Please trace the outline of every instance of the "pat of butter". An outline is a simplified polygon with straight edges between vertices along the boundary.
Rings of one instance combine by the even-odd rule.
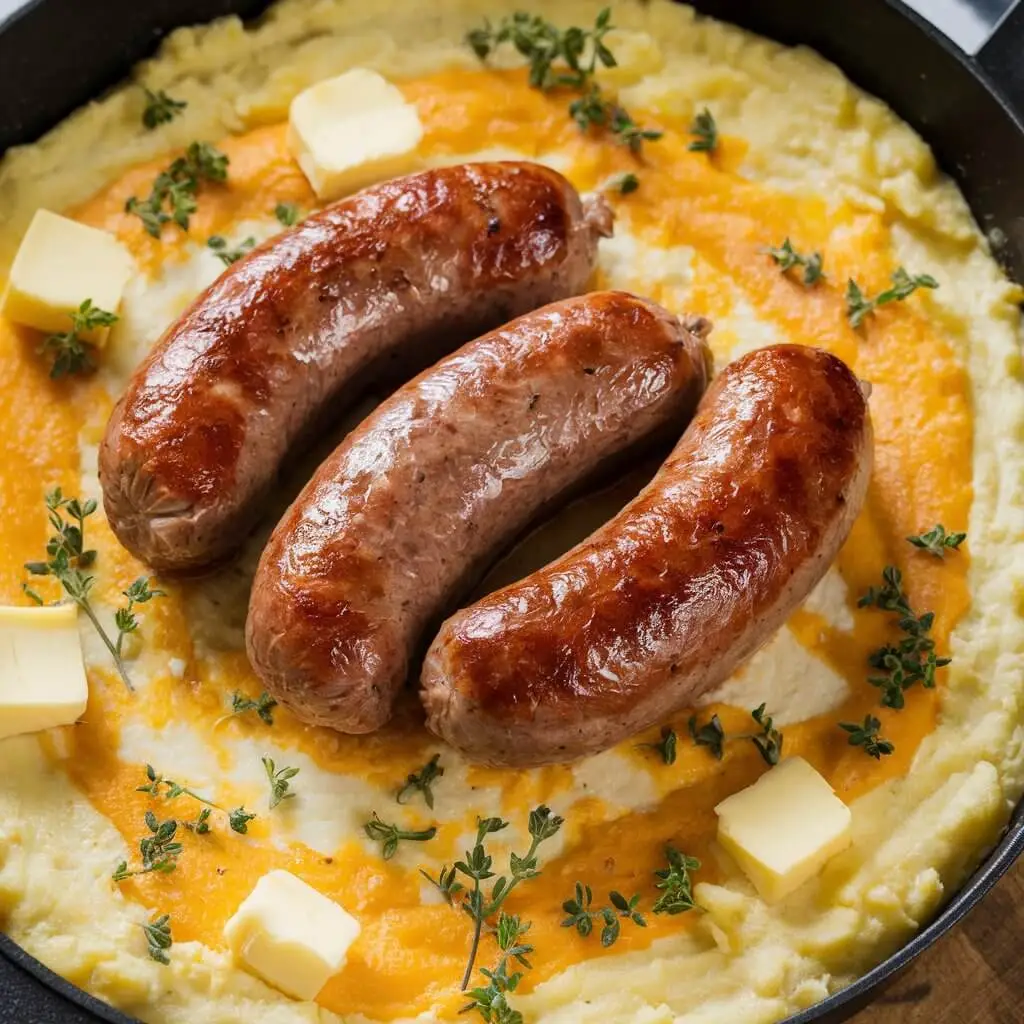
[[[87,683],[77,622],[78,610],[76,605],[70,603],[47,607],[0,607],[0,739],[74,723],[85,711],[88,695]]]
[[[302,92],[292,101],[289,118],[288,141],[291,152],[319,198],[330,200],[358,190],[375,182],[400,175],[412,169],[423,130],[416,108],[406,102],[400,90],[375,72],[365,69],[353,69],[337,77],[320,82]]]
[[[791,757],[771,769],[754,784],[721,802],[715,809],[718,816],[718,840],[750,879],[766,902],[782,900],[819,872],[828,860],[848,847],[851,841],[851,814],[849,808],[836,796],[828,783],[813,767],[800,757]]]
[[[66,332],[72,328],[71,315],[88,299],[99,309],[115,314],[120,305],[124,289],[133,271],[133,261],[127,251],[112,234],[41,209],[36,213],[18,249],[0,306],[0,314],[16,323],[50,333]],[[96,345],[104,344],[110,327],[98,327],[79,334],[82,339]]]
[[[359,923],[341,907],[286,870],[274,870],[262,877],[225,926],[224,933],[233,954],[266,982],[292,997],[306,1001],[314,999],[326,982],[343,968],[349,948],[361,932]]]

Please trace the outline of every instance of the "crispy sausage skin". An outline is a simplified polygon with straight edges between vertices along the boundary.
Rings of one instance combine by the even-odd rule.
[[[376,383],[399,382],[486,330],[550,301],[583,292],[594,266],[598,237],[611,234],[611,213],[600,197],[582,201],[562,175],[541,165],[512,162],[469,164],[426,171],[369,188],[326,209],[260,247],[227,270],[165,334],[136,373],[110,419],[100,453],[99,469],[107,516],[121,544],[159,571],[197,570],[223,557],[242,541],[288,452],[326,418]]]
[[[828,569],[863,503],[872,464],[872,433],[865,392],[847,365],[816,348],[782,345],[754,351],[726,367],[709,389],[690,427],[653,481],[616,518],[548,567],[448,618],[426,657],[422,678],[429,727],[473,761],[492,765],[529,766],[568,761],[603,750],[686,706],[723,680],[777,630]]]
[[[660,435],[673,436],[691,416],[707,382],[709,355],[703,339],[709,326],[697,317],[682,323],[653,303],[622,292],[600,292],[546,306],[470,343],[396,392],[353,432],[323,465],[280,522],[265,549],[254,582],[247,625],[248,657],[270,693],[305,721],[356,734],[376,730],[388,717],[426,631],[525,527],[608,460]]]

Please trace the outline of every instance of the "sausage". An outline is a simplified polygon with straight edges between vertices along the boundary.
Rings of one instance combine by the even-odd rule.
[[[826,572],[863,504],[872,462],[872,433],[865,392],[849,368],[837,358],[816,348],[781,345],[755,351],[730,364],[711,385],[687,431],[651,483],[616,517],[568,553],[526,579],[498,591],[447,619],[424,660],[422,696],[430,729],[475,762],[501,766],[531,766],[567,761],[601,751],[687,706],[723,680],[774,633]]]
[[[128,550],[160,571],[196,570],[222,558],[242,542],[289,451],[372,385],[403,381],[459,345],[525,311],[584,290],[595,264],[597,238],[611,234],[611,212],[598,196],[583,202],[561,174],[535,163],[499,162],[439,168],[377,185],[333,205],[258,248],[226,271],[165,334],[136,373],[112,414],[100,452],[99,470],[107,516],[117,537]]]
[[[708,377],[707,322],[693,318],[684,325],[653,303],[622,292],[600,292],[547,306],[469,344],[396,392],[353,432],[325,462],[277,526],[263,554],[254,581],[247,624],[248,657],[270,693],[304,721],[355,734],[376,730],[386,721],[427,631],[527,525],[609,460],[662,433],[677,434],[696,407]]]

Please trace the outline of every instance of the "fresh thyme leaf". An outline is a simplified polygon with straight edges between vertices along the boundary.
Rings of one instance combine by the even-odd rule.
[[[689,129],[690,133],[694,138],[688,146],[688,151],[713,153],[717,149],[718,141],[718,132],[716,122],[709,109],[705,108],[697,114]]]
[[[296,794],[290,791],[290,781],[299,773],[300,769],[293,767],[287,767],[277,770],[273,759],[263,755],[261,759],[270,785],[271,791],[269,806],[271,810],[275,809],[282,801],[294,798]]]
[[[620,892],[612,891],[609,895],[610,905],[591,911],[592,899],[592,888],[577,881],[575,885],[575,897],[562,903],[562,910],[568,915],[561,923],[562,927],[574,927],[581,937],[587,938],[592,932],[595,919],[603,921],[601,941],[603,947],[608,948],[616,942],[621,932],[621,920],[628,920],[641,927],[646,927],[646,920],[636,909],[640,896],[636,894],[627,900]]]
[[[275,205],[274,215],[281,224],[286,227],[291,227],[298,223],[299,217],[299,206],[295,203],[288,203],[282,202]]]
[[[122,881],[129,877],[154,872],[164,874],[168,874],[174,871],[179,857],[183,850],[182,844],[175,841],[178,824],[173,818],[160,823],[152,811],[146,811],[144,819],[150,834],[139,841],[142,864],[139,869],[129,869],[127,863],[122,861],[115,870],[112,876],[115,881]]]
[[[117,315],[94,306],[91,299],[86,299],[70,316],[72,324],[69,331],[49,335],[42,343],[39,349],[40,354],[52,353],[55,357],[50,370],[51,379],[86,373],[95,368],[92,344],[80,338],[80,334],[97,328],[110,326],[119,320]]]
[[[153,91],[144,87],[147,102],[142,116],[142,120],[145,127],[150,130],[154,129],[160,125],[170,122],[182,112],[187,106],[187,102],[175,100],[162,90]]]
[[[199,835],[204,835],[210,833],[210,827],[208,822],[212,812],[209,807],[203,807],[194,821],[183,822],[185,828]]]
[[[374,811],[371,820],[365,823],[364,828],[367,835],[371,840],[382,843],[382,854],[384,860],[390,860],[396,853],[400,841],[415,841],[420,842],[427,841],[435,837],[437,832],[436,826],[432,826],[424,830],[404,830],[393,824],[383,822]]]
[[[910,544],[931,554],[940,559],[944,558],[946,550],[957,550],[966,538],[966,533],[947,533],[942,524],[938,524],[930,530],[921,534],[906,538]]]
[[[115,623],[118,633],[115,643],[115,649],[119,658],[123,656],[123,643],[126,635],[136,632],[138,628],[138,620],[134,613],[135,605],[146,603],[154,598],[167,595],[162,590],[151,588],[149,578],[145,577],[139,577],[121,594],[129,600],[125,607],[117,609],[115,613]]]
[[[249,699],[237,691],[232,694],[231,715],[239,715],[252,710],[256,711],[258,717],[266,724],[271,726],[274,724],[273,709],[278,703],[265,691],[255,700]]]
[[[501,955],[495,970],[481,968],[480,972],[488,982],[487,986],[474,988],[468,993],[472,1000],[459,1011],[463,1013],[476,1010],[487,1024],[523,1024],[522,1014],[510,1006],[507,999],[509,993],[514,992],[523,976],[521,971],[509,972],[510,961],[529,969],[531,966],[527,957],[533,953],[533,947],[522,940],[532,925],[520,921],[519,916],[511,916],[502,912],[499,916],[495,932],[497,942]]]
[[[247,831],[247,823],[255,818],[256,814],[247,814],[243,807],[228,811],[189,788],[183,786],[157,773],[151,764],[146,764],[147,783],[136,788],[136,792],[145,792],[156,798],[163,796],[167,801],[174,800],[183,795],[190,797],[205,806],[194,822],[186,822],[184,826],[199,834],[207,834],[210,830],[208,821],[211,814],[211,809],[219,811],[227,815],[229,824],[233,831],[244,835]]]
[[[671,765],[675,763],[677,755],[677,735],[670,727],[664,726],[661,730],[661,742],[639,744],[638,746],[658,751],[665,765]]]
[[[149,956],[154,960],[164,965],[169,965],[170,961],[168,953],[173,944],[169,914],[163,914],[141,927],[147,939]]]
[[[795,250],[788,236],[781,247],[770,247],[760,250],[772,258],[784,274],[794,267],[803,267],[803,284],[808,287],[813,285],[824,278],[823,267],[823,258],[820,252],[814,252],[810,256],[806,256]]]
[[[700,870],[701,862],[695,858],[685,855],[670,844],[667,844],[665,850],[668,868],[654,872],[660,880],[655,887],[664,891],[653,906],[654,914],[664,914],[674,915],[694,909],[695,905],[693,898],[690,872]]]
[[[626,173],[617,178],[613,183],[613,187],[623,196],[630,194],[638,190],[640,182],[637,176],[632,173]]]
[[[250,236],[233,248],[229,244],[222,236],[214,235],[207,240],[207,245],[221,261],[225,266],[229,266],[241,259],[255,246],[255,238]]]
[[[839,723],[840,728],[849,733],[848,741],[851,746],[861,746],[867,755],[879,761],[882,756],[889,756],[896,750],[892,743],[882,738],[879,734],[881,726],[880,720],[870,714],[865,716],[863,724],[851,723]]]
[[[406,802],[405,797],[411,791],[417,791],[421,793],[427,806],[433,810],[434,798],[432,788],[434,781],[444,775],[444,768],[439,765],[440,754],[436,754],[416,773],[412,773],[408,775],[405,783],[398,791],[395,798],[397,803],[402,804]]]
[[[192,142],[184,156],[178,158],[155,179],[149,196],[143,201],[134,196],[126,202],[125,211],[139,217],[146,231],[154,238],[159,238],[164,224],[174,222],[184,231],[188,230],[191,216],[197,209],[196,197],[202,182],[224,182],[227,177],[228,158],[213,146],[202,142]]]
[[[879,306],[896,301],[904,300],[920,288],[935,289],[940,286],[932,276],[925,274],[912,276],[901,266],[891,275],[892,287],[880,293],[872,299],[867,298],[853,279],[849,279],[846,292],[847,314],[850,324],[854,329],[859,328],[868,315],[872,315]]]
[[[773,766],[778,764],[781,757],[784,739],[783,734],[773,727],[773,719],[765,714],[766,705],[762,703],[758,708],[751,712],[751,716],[762,729],[761,734],[750,737],[766,762]]]
[[[717,760],[721,760],[723,756],[723,747],[725,740],[725,733],[718,716],[714,713],[708,723],[698,728],[696,715],[691,716],[688,721],[688,727],[691,738],[695,746],[706,746]]]
[[[458,871],[455,866],[450,867],[444,866],[441,870],[437,879],[433,878],[424,870],[420,870],[421,875],[439,890],[446,903],[450,906],[454,906],[456,897],[465,891],[465,887],[457,880]]]
[[[248,822],[256,818],[257,814],[245,812],[244,805],[234,809],[229,812],[229,825],[231,830],[239,834],[247,834],[248,830]]]

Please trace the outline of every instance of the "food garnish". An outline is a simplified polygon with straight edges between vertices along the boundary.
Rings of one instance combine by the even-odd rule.
[[[159,238],[164,224],[172,221],[184,231],[188,231],[191,216],[197,209],[196,197],[203,182],[224,182],[227,178],[228,157],[208,143],[192,142],[184,156],[178,158],[155,179],[149,196],[142,201],[133,196],[126,202],[125,211],[139,217],[146,231],[154,238]]]
[[[110,653],[119,674],[127,689],[134,692],[122,658],[123,635],[137,630],[138,623],[133,611],[135,605],[165,594],[150,587],[148,578],[140,577],[123,593],[128,599],[128,605],[115,613],[115,623],[118,630],[116,642],[112,640],[100,623],[88,597],[96,578],[81,571],[95,562],[96,550],[84,548],[85,520],[96,511],[97,503],[92,498],[82,502],[76,498],[64,498],[60,486],[46,492],[45,499],[50,524],[54,531],[46,545],[49,561],[27,562],[24,566],[30,574],[37,576],[52,576],[60,583],[64,591],[86,615]],[[44,604],[42,597],[30,586],[23,584],[24,593],[38,604]]]
[[[569,113],[583,132],[594,126],[608,130],[634,153],[639,153],[643,142],[661,139],[662,132],[639,127],[626,110],[607,97],[594,77],[598,66],[615,67],[617,62],[604,43],[604,37],[612,29],[610,8],[604,8],[598,13],[593,29],[572,27],[563,31],[540,16],[520,11],[503,18],[496,28],[487,20],[484,27],[470,31],[466,40],[482,62],[502,44],[510,42],[529,63],[529,84],[544,92],[557,88],[570,88],[580,92],[581,96],[570,104]]]
[[[148,944],[148,951],[150,958],[164,965],[169,965],[170,961],[167,951],[171,949],[173,942],[170,924],[170,915],[163,914],[146,924],[140,926],[145,934]]]
[[[881,727],[880,720],[870,714],[865,716],[864,722],[859,725],[855,723],[839,723],[839,727],[849,733],[848,741],[851,746],[860,746],[868,756],[878,760],[883,756],[891,755],[895,749],[894,744],[884,739],[879,735]]]
[[[160,822],[152,811],[146,810],[144,821],[151,834],[141,839],[139,845],[142,862],[142,867],[135,869],[129,869],[126,861],[121,861],[111,877],[116,883],[133,876],[146,874],[152,872],[168,874],[174,871],[177,865],[177,861],[183,850],[182,844],[175,841],[178,824],[174,818]]]
[[[694,137],[688,146],[688,151],[713,153],[716,149],[718,144],[718,132],[715,120],[709,109],[705,108],[696,115],[689,129],[690,133]]]
[[[168,802],[185,794],[205,806],[194,823],[186,823],[186,827],[198,834],[205,834],[209,832],[208,820],[210,816],[210,809],[218,810],[227,815],[231,829],[241,834],[246,834],[248,821],[253,820],[257,815],[245,813],[244,806],[229,811],[217,804],[203,797],[194,791],[158,774],[151,764],[146,764],[147,784],[136,788],[136,792],[144,792],[156,797],[163,796]],[[166,787],[162,793],[160,787]]]
[[[640,899],[639,893],[628,899],[615,890],[609,893],[610,904],[596,910],[592,910],[592,888],[577,881],[575,885],[575,897],[564,902],[561,906],[568,916],[561,922],[562,927],[574,927],[580,936],[586,938],[592,933],[594,919],[601,919],[604,923],[601,933],[601,945],[606,948],[614,944],[620,935],[622,919],[628,920],[640,927],[646,927],[646,921],[641,913],[635,909]]]
[[[187,106],[187,102],[175,100],[163,90],[152,91],[148,88],[144,88],[147,102],[142,116],[142,120],[145,127],[150,130],[154,129],[160,125],[170,122],[182,112]]]
[[[946,550],[957,550],[966,538],[966,533],[962,532],[947,533],[943,524],[938,524],[930,530],[915,536],[911,536],[906,538],[910,544],[931,554],[940,559],[944,558]]]
[[[439,765],[440,754],[435,754],[418,772],[409,774],[404,785],[397,791],[395,799],[397,803],[402,804],[406,802],[406,795],[413,791],[422,793],[426,805],[432,809],[434,805],[434,799],[432,785],[436,780],[444,775],[444,767]]]
[[[298,204],[282,202],[275,205],[274,214],[277,220],[285,227],[291,227],[298,223],[299,217],[299,209]]]
[[[278,703],[265,690],[255,701],[236,691],[231,696],[231,716],[243,714],[249,711],[255,711],[258,717],[266,724],[271,726],[274,724],[273,709]]]
[[[221,261],[225,266],[229,266],[241,259],[256,245],[255,238],[249,236],[235,247],[231,247],[227,240],[221,236],[216,235],[210,237],[207,241],[207,245]]]
[[[664,851],[669,865],[666,869],[656,871],[655,874],[660,880],[655,887],[664,891],[655,903],[653,909],[653,913],[674,915],[694,909],[696,905],[693,899],[690,871],[700,870],[701,862],[697,859],[686,855],[668,843]]]
[[[639,180],[637,176],[630,172],[622,175],[613,181],[613,187],[623,196],[633,193],[639,188]]]
[[[294,798],[297,794],[290,791],[290,781],[299,773],[300,769],[293,767],[285,767],[277,771],[274,760],[267,756],[261,758],[270,785],[271,791],[269,806],[272,811],[283,801]]]
[[[436,825],[423,830],[404,830],[393,824],[383,822],[374,811],[371,820],[365,823],[364,828],[367,835],[371,840],[382,843],[382,855],[384,860],[389,860],[395,855],[400,841],[410,841],[423,842],[435,838],[437,831]]]
[[[487,836],[505,829],[509,823],[498,817],[478,819],[476,842],[472,850],[465,853],[465,860],[456,862],[452,868],[443,866],[437,879],[422,871],[423,876],[437,887],[450,906],[458,905],[474,920],[474,932],[471,950],[461,987],[465,991],[471,979],[484,923],[498,912],[511,891],[522,881],[536,877],[539,873],[537,851],[541,843],[555,835],[563,823],[563,819],[555,814],[545,805],[538,805],[529,815],[529,832],[532,842],[525,856],[510,854],[510,876],[498,876],[492,885],[489,897],[485,897],[480,883],[495,877],[492,867],[492,857],[486,852],[485,841]],[[471,889],[456,879],[459,873],[473,882]]]
[[[781,732],[774,728],[772,717],[765,715],[766,704],[762,703],[759,707],[751,712],[751,716],[758,725],[762,727],[762,733],[749,737],[761,754],[764,760],[771,766],[778,764],[781,757],[784,738]]]
[[[708,723],[698,727],[696,714],[688,719],[688,727],[691,738],[695,746],[706,746],[717,760],[721,760],[723,756],[723,747],[726,737],[725,733],[718,716],[714,713]]]
[[[511,1007],[507,1001],[507,993],[513,992],[523,976],[523,972],[508,973],[509,963],[513,960],[527,969],[532,968],[526,956],[533,953],[533,947],[521,941],[530,928],[530,923],[522,923],[517,915],[506,915],[503,911],[499,916],[495,932],[497,943],[501,953],[497,967],[493,971],[482,967],[480,972],[488,981],[487,987],[478,987],[470,991],[471,1001],[460,1012],[476,1010],[488,1024],[523,1024],[522,1014]]]
[[[39,349],[40,354],[54,352],[54,361],[50,370],[51,379],[89,372],[95,368],[92,345],[79,337],[81,333],[100,327],[109,327],[119,320],[117,315],[94,306],[91,299],[86,299],[75,312],[69,314],[72,324],[70,331],[51,334],[42,343]]]
[[[896,301],[904,300],[920,288],[935,289],[939,287],[938,283],[932,276],[925,274],[912,276],[901,266],[891,275],[892,287],[880,293],[872,299],[867,298],[861,289],[853,279],[849,279],[846,293],[847,313],[850,325],[855,329],[860,327],[866,317],[873,314],[879,306]]]
[[[823,258],[820,252],[815,251],[809,256],[803,255],[793,247],[790,239],[786,237],[781,247],[768,247],[761,251],[772,258],[784,274],[794,267],[799,267],[803,268],[802,280],[804,285],[809,287],[824,278],[823,267]]]
[[[906,635],[895,645],[887,644],[870,654],[868,660],[871,667],[884,671],[885,675],[869,677],[867,681],[881,690],[880,705],[900,710],[905,704],[904,692],[919,681],[927,689],[935,688],[935,670],[950,664],[951,658],[936,656],[934,640],[928,635],[934,621],[934,613],[928,612],[919,616],[913,611],[902,587],[902,574],[896,566],[888,565],[882,571],[883,583],[882,587],[872,587],[858,600],[858,608],[873,607],[898,614],[898,627]]]
[[[661,742],[639,744],[638,747],[652,749],[658,751],[665,765],[675,764],[677,753],[677,735],[670,727],[666,726],[661,729]]]

